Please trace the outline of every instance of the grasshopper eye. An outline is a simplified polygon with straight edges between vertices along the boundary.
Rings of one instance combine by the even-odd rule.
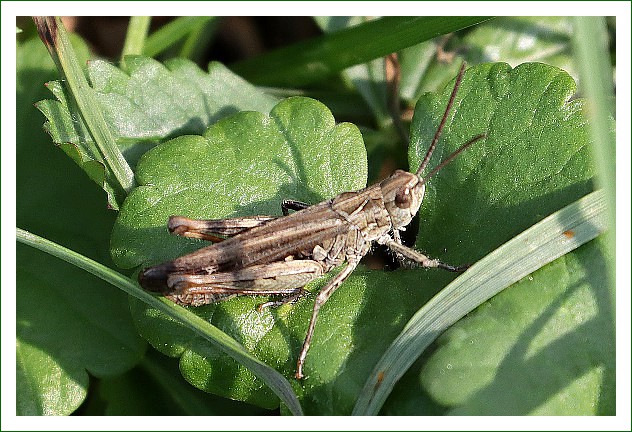
[[[409,188],[406,188],[401,191],[398,192],[395,197],[395,203],[398,208],[406,208],[410,207],[411,199],[412,199],[411,195],[410,190]]]

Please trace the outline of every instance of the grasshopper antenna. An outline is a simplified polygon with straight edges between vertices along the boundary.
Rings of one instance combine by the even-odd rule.
[[[455,84],[450,97],[441,121],[428,150],[416,174],[421,180],[421,175],[428,163],[439,139],[450,111],[453,105],[455,98],[466,68],[466,62],[463,62],[456,79]]]
[[[420,178],[420,182],[421,184],[425,183],[440,170],[449,163],[461,153],[470,146],[476,142],[487,137],[488,136],[484,133],[476,136],[453,152],[429,173],[424,178]]]

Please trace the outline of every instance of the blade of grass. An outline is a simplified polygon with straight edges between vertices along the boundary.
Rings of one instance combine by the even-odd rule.
[[[300,86],[323,79],[327,76],[351,66],[369,61],[438,36],[471,26],[489,19],[489,17],[453,17],[386,17],[288,46],[254,58],[248,59],[234,65],[233,70],[255,84],[266,85]]]
[[[154,57],[176,43],[203,24],[209,21],[217,19],[216,17],[194,17],[189,16],[177,18],[165,25],[150,35],[145,42],[144,55]]]
[[[142,54],[151,21],[151,17],[143,16],[132,16],[129,23],[125,41],[122,51],[121,59],[126,55],[138,55]]]
[[[592,151],[598,167],[598,183],[606,192],[608,207],[608,225],[613,228],[607,235],[608,243],[614,257],[616,248],[615,241],[616,236],[615,227],[615,170],[616,166],[615,137],[611,127],[611,120],[614,116],[614,91],[612,83],[612,71],[607,43],[608,38],[605,17],[578,16],[573,18],[574,29],[573,36],[575,59],[580,77],[580,85],[585,94],[590,109],[587,110],[590,120],[589,124],[593,140]],[[615,266],[608,264],[609,272],[612,304],[615,305]]]
[[[85,270],[122,290],[184,324],[196,333],[249,369],[272,389],[294,415],[302,415],[302,410],[297,398],[289,382],[278,372],[247,352],[243,346],[213,325],[194,314],[166,299],[155,297],[137,286],[132,280],[109,268],[76,252],[17,227],[16,232],[18,241],[43,251]]]
[[[360,394],[353,411],[354,415],[376,415],[396,383],[429,345],[450,326],[497,293],[548,263],[593,239],[606,230],[606,202],[603,191],[599,190],[588,195],[542,220],[486,256],[435,296],[414,315],[378,362]]]
[[[118,147],[112,134],[101,112],[93,90],[89,85],[72,47],[65,29],[59,17],[33,17],[39,34],[56,64],[74,101],[87,128],[97,145],[99,151],[96,155],[100,154],[101,161],[111,172],[124,192],[128,194],[135,185],[134,174]]]
[[[214,17],[209,20],[198,24],[196,28],[191,31],[184,41],[180,50],[180,57],[187,58],[197,63],[201,61],[214,35],[219,23],[219,17]]]

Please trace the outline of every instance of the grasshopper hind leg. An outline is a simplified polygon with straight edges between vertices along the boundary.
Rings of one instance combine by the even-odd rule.
[[[252,266],[230,271],[201,274],[174,273],[167,276],[167,292],[164,293],[181,304],[198,306],[198,305],[218,302],[236,296],[274,296],[278,299],[264,303],[257,308],[262,311],[265,307],[276,306],[294,302],[308,292],[302,288],[308,283],[325,273],[322,263],[311,260],[290,260]]]
[[[226,239],[218,236],[225,236],[229,237],[262,225],[277,218],[273,216],[258,216],[242,217],[222,219],[211,219],[207,220],[193,219],[182,216],[170,216],[168,223],[168,231],[173,234],[184,237],[200,239],[217,243]]]
[[[220,302],[231,299],[237,296],[237,294],[225,294],[203,293],[196,294],[182,293],[167,293],[165,296],[175,303],[184,306],[190,306],[197,307]]]

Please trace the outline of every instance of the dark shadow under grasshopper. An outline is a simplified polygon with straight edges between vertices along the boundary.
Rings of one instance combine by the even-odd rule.
[[[402,244],[399,232],[407,226],[419,210],[425,191],[425,182],[460,153],[475,142],[484,138],[484,134],[474,137],[445,159],[423,179],[422,175],[436,146],[455,98],[465,70],[465,63],[461,68],[444,114],[430,146],[416,174],[398,170],[381,182],[358,191],[343,193],[329,200],[310,206],[300,202],[287,200],[282,203],[283,217],[258,216],[216,220],[196,220],[174,215],[169,219],[168,228],[173,234],[212,241],[214,244],[167,262],[143,270],[139,275],[139,283],[146,289],[159,292],[179,304],[193,306],[212,303],[240,295],[256,295],[277,296],[277,300],[260,304],[259,309],[294,302],[306,294],[305,285],[340,265],[347,264],[321,290],[316,297],[309,326],[297,363],[296,378],[303,378],[303,368],[320,308],[356,267],[360,261],[369,251],[373,242],[387,246],[401,260],[411,261],[423,267],[436,267],[451,271],[464,271],[466,266],[456,267],[428,257]]]

